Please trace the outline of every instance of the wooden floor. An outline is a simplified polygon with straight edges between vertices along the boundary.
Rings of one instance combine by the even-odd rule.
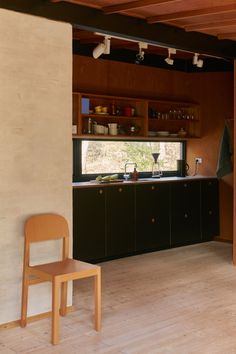
[[[103,325],[101,333],[94,332],[92,317],[93,300],[91,291],[92,283],[89,279],[76,282],[74,300],[78,310],[61,319],[61,343],[57,346],[51,346],[50,341],[50,319],[45,319],[30,324],[25,328],[4,329],[0,333],[0,352],[5,354],[24,353],[47,354],[51,353],[86,354],[90,353],[105,354],[201,354],[236,354],[236,268],[232,266],[232,245],[224,243],[213,242],[190,246],[111,261],[102,264],[103,280]]]

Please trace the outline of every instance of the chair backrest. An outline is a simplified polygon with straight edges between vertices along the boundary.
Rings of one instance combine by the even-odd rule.
[[[69,251],[69,231],[68,224],[66,220],[63,216],[56,214],[43,214],[39,215],[34,215],[27,219],[25,223],[25,260],[26,264],[29,264],[29,244],[32,242],[39,242],[49,240],[63,239],[63,251],[62,258],[64,259],[68,257]]]

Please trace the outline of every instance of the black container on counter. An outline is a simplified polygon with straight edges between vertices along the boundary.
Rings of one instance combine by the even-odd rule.
[[[182,159],[184,160],[180,159],[182,160],[177,160],[177,176],[180,177],[185,177],[189,168],[189,166],[186,162],[186,160]]]

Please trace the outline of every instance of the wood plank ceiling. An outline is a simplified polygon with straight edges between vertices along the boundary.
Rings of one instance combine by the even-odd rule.
[[[168,25],[181,28],[188,32],[194,31],[203,33],[214,36],[221,40],[225,39],[236,40],[236,0],[138,0],[134,1],[120,0],[50,0],[53,2],[61,2],[63,1],[95,8],[103,11],[103,13],[109,16],[111,14],[117,13],[128,16],[145,19],[150,26],[155,23],[164,23]]]

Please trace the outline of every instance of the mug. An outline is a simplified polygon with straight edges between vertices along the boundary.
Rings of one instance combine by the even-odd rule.
[[[189,166],[186,162],[186,160],[177,160],[177,176],[181,177],[185,177],[189,168]]]

